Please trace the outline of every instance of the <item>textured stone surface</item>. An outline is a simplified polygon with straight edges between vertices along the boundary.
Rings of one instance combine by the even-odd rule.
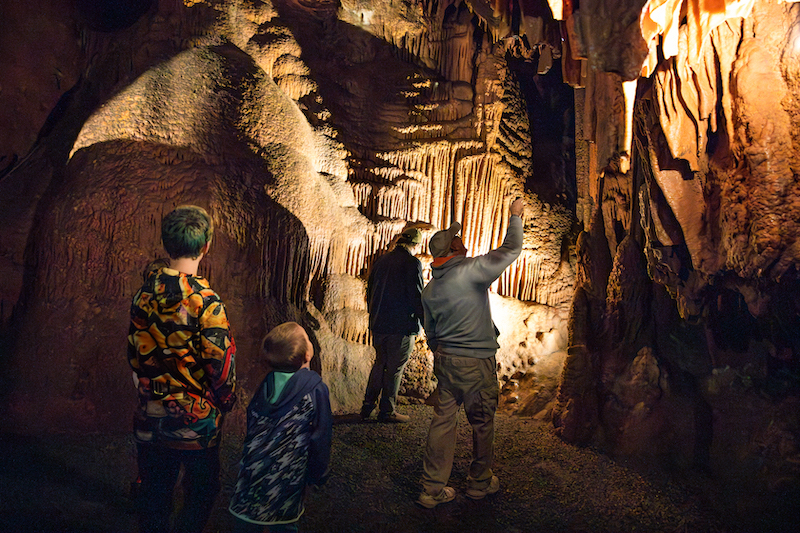
[[[268,327],[292,318],[309,327],[336,412],[356,411],[372,359],[363,293],[370,266],[408,223],[420,228],[425,238],[458,219],[471,254],[483,253],[502,242],[511,197],[524,195],[528,204],[523,254],[491,290],[501,346],[498,356],[504,408],[527,416],[550,417],[562,438],[630,457],[642,456],[677,466],[694,465],[729,474],[756,463],[768,465],[758,486],[774,492],[797,481],[793,407],[800,387],[800,341],[797,148],[800,132],[797,4],[772,0],[519,2],[343,1],[192,1],[148,4],[140,13],[121,1],[108,19],[79,2],[74,10],[2,6],[10,29],[0,102],[12,124],[0,137],[4,169],[0,182],[0,288],[6,413],[37,427],[127,430],[131,394],[123,352],[128,302],[145,263],[158,255],[157,220],[176,204],[192,201],[209,207],[219,223],[218,239],[203,269],[229,305],[239,347],[243,401],[260,374],[257,343]],[[431,357],[420,337],[401,390],[410,401],[423,401],[433,390]],[[53,26],[42,47],[41,20]],[[241,431],[243,418],[237,410],[232,425]],[[421,253],[426,275],[431,258]]]
[[[8,208],[3,216],[3,325],[8,341],[11,415],[20,420],[50,404],[46,419],[28,421],[30,428],[70,425],[69,414],[81,410],[81,427],[126,429],[131,396],[124,355],[127,306],[146,262],[158,255],[158,220],[176,204],[192,202],[209,207],[219,226],[214,251],[201,267],[229,306],[238,348],[243,402],[260,377],[258,342],[268,328],[293,318],[308,326],[318,351],[317,365],[331,389],[333,409],[340,413],[358,410],[371,360],[363,287],[371,263],[409,222],[428,235],[458,219],[472,253],[483,253],[500,244],[506,228],[510,198],[526,195],[530,205],[523,258],[496,283],[498,315],[503,317],[502,378],[526,372],[548,382],[540,407],[553,395],[566,340],[563,317],[571,292],[574,263],[570,241],[572,215],[567,208],[538,200],[537,187],[545,198],[567,198],[570,186],[563,170],[558,184],[532,180],[530,131],[525,94],[505,58],[505,43],[490,40],[467,5],[414,3],[302,3],[282,2],[193,2],[152,5],[142,13],[115,12],[127,21],[120,27],[96,29],[114,20],[73,19],[87,37],[80,60],[87,71],[53,130],[0,184]],[[431,357],[421,337],[402,390],[410,399],[423,400],[432,392]],[[548,142],[563,152],[562,132],[557,127]],[[71,328],[51,330],[46,325],[65,322],[75,316]],[[94,325],[87,312],[107,308]],[[42,374],[35,387],[20,386]],[[65,353],[54,346],[81,346]]]

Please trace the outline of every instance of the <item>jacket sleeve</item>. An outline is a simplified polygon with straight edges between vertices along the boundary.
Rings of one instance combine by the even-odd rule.
[[[199,320],[200,326],[201,359],[208,378],[208,383],[217,407],[226,412],[231,410],[235,403],[235,389],[236,385],[235,364],[236,348],[223,303],[216,299],[204,308]]]
[[[129,329],[129,333],[127,339],[127,356],[128,364],[138,377],[140,371],[139,356],[139,349],[136,340],[136,334],[141,330],[137,325],[136,317],[132,312],[132,317]]]
[[[420,324],[424,324],[424,311],[421,299],[421,294],[424,287],[422,275],[422,266],[420,261],[416,259],[416,268],[413,273],[414,278],[412,282],[412,293],[411,297],[414,304],[414,316]]]
[[[152,295],[148,293],[142,288],[134,296],[130,310],[130,323],[127,341],[127,356],[128,362],[131,368],[138,377],[142,377],[142,374],[147,377],[141,363],[143,359],[148,359],[153,351],[158,349],[157,344],[149,330],[151,324],[148,313],[142,309],[142,299],[150,303]]]
[[[424,328],[426,335],[428,347],[429,347],[431,351],[435,353],[438,347],[438,341],[435,335],[435,322],[428,307],[423,302],[424,314]]]
[[[315,413],[309,448],[309,455],[307,477],[307,483],[313,485],[320,485],[326,482],[329,472],[329,466],[332,437],[332,417],[328,387],[321,382],[313,391],[313,401]]]
[[[477,282],[485,284],[487,287],[497,279],[507,267],[512,264],[520,254],[522,249],[523,233],[522,220],[519,216],[512,215],[510,219],[506,235],[502,244],[500,247],[476,258],[475,265],[475,271],[478,277]]]

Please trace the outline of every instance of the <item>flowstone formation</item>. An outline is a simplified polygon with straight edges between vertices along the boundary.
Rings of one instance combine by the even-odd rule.
[[[569,349],[553,418],[555,429],[569,442],[599,445],[612,454],[713,471],[733,483],[748,477],[766,496],[740,505],[782,511],[799,484],[796,399],[800,388],[798,318],[797,121],[797,3],[768,0],[660,0],[621,2],[549,2],[564,38],[564,79],[576,88],[577,216],[584,222],[577,249],[576,290],[570,315]],[[498,10],[495,19],[514,21],[513,14]]]
[[[528,203],[523,254],[492,288],[492,306],[500,333],[498,359],[504,409],[549,420],[567,442],[596,445],[612,454],[754,478],[777,503],[798,486],[800,345],[797,146],[800,135],[797,3],[778,0],[523,0],[504,3],[483,1],[188,1],[166,4],[139,0],[64,3],[39,8],[20,4],[2,6],[10,55],[0,59],[9,75],[0,95],[10,126],[1,132],[0,287],[6,412],[26,428],[126,428],[133,395],[124,356],[127,307],[146,263],[161,254],[156,232],[161,215],[182,202],[208,206],[220,228],[204,271],[228,304],[237,341],[243,400],[261,377],[257,341],[269,328],[284,320],[300,320],[311,332],[336,412],[356,411],[372,359],[364,293],[368,268],[406,226],[417,226],[426,238],[457,219],[473,255],[495,248],[504,236],[510,198],[522,195]],[[424,401],[433,390],[431,356],[420,337],[400,392],[411,401]],[[52,75],[22,65],[43,65]]]
[[[513,197],[524,196],[528,204],[523,255],[493,286],[492,303],[501,337],[498,364],[509,408],[533,415],[552,404],[566,348],[568,311],[574,276],[574,218],[566,200],[575,196],[571,155],[572,94],[554,69],[555,82],[528,77],[529,60],[507,51],[514,43],[487,33],[480,20],[465,3],[362,3],[226,1],[144,4],[106,2],[102,12],[80,2],[61,15],[76,33],[64,41],[79,59],[68,74],[79,80],[61,99],[29,151],[8,167],[0,183],[3,201],[2,287],[7,415],[21,431],[127,429],[134,395],[124,353],[128,306],[146,264],[163,253],[157,240],[160,218],[178,204],[195,203],[207,207],[218,225],[211,252],[200,268],[226,303],[238,347],[237,362],[243,406],[264,372],[257,344],[268,329],[286,320],[297,320],[308,328],[319,357],[314,360],[329,387],[335,413],[358,410],[372,358],[364,292],[369,267],[407,225],[420,228],[426,238],[458,219],[471,254],[484,253],[502,242]],[[421,337],[400,392],[411,401],[424,401],[433,391],[431,355]],[[541,172],[532,163],[544,157],[532,135],[541,131],[542,142],[558,151]],[[16,6],[14,21],[32,15],[25,6]],[[232,427],[242,429],[243,411],[234,412]],[[24,150],[9,142],[9,151]]]

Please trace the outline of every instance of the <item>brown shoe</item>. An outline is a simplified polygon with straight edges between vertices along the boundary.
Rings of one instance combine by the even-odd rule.
[[[445,486],[438,495],[430,495],[423,491],[418,498],[417,503],[426,508],[431,509],[442,503],[446,503],[455,499],[455,489],[448,486]]]
[[[410,416],[399,413],[395,411],[395,412],[387,414],[383,413],[379,413],[377,417],[377,422],[392,423],[406,423],[410,421]]]
[[[490,482],[488,486],[482,489],[474,488],[470,488],[465,492],[466,496],[474,500],[478,500],[483,498],[488,495],[498,492],[500,486],[498,477],[493,475],[490,479]]]

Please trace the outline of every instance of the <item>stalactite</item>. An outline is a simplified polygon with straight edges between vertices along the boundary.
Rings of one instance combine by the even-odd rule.
[[[666,60],[679,54],[678,35],[679,27],[687,32],[687,41],[686,60],[689,68],[695,68],[702,60],[707,38],[721,25],[738,18],[747,18],[753,10],[756,0],[721,0],[717,2],[704,2],[700,0],[649,0],[642,10],[641,23],[642,35],[650,48],[650,54],[642,69],[642,77],[649,77],[655,70],[658,53]],[[659,45],[659,35],[662,38]]]
[[[525,301],[531,301],[557,308],[563,307],[569,300],[574,289],[569,272],[565,272],[563,266],[568,269],[569,265],[556,265],[556,270],[552,268],[552,259],[548,260],[535,251],[524,249],[520,256],[510,268],[505,271],[497,281],[496,290],[499,294],[516,298]]]
[[[472,255],[482,254],[501,245],[507,228],[509,214],[507,200],[515,182],[504,166],[498,164],[499,156],[479,151],[483,145],[476,142],[458,144],[440,143],[424,145],[408,150],[380,154],[381,158],[394,166],[375,171],[376,175],[394,180],[394,189],[389,185],[372,185],[380,188],[378,203],[385,202],[375,211],[380,215],[398,220],[425,221],[437,228],[447,227],[452,221],[462,222],[462,236]],[[495,284],[494,289],[500,294],[557,306],[568,300],[571,284],[560,270],[558,262],[552,264],[553,252],[537,252],[525,250],[520,258]],[[548,269],[542,266],[545,257],[550,257]],[[364,191],[363,185],[358,184],[358,191]],[[397,184],[404,188],[401,195]],[[428,208],[423,213],[418,210],[424,207]]]
[[[395,131],[403,135],[405,139],[410,140],[426,139],[435,136],[434,134],[439,133],[443,130],[443,126],[440,124],[413,124],[408,126],[396,127],[392,127]]]
[[[333,274],[328,276],[324,282],[325,288],[322,310],[332,333],[348,342],[364,344],[369,343],[368,318],[364,296],[365,290],[365,283],[363,279],[345,274]]]
[[[456,170],[453,204],[456,206],[455,219],[462,222],[464,240],[476,254],[484,253],[498,245],[498,235],[505,232],[506,221],[502,214],[503,200],[509,193],[508,179],[496,171],[496,155],[485,154],[478,156],[465,157],[459,161]]]
[[[377,198],[377,204],[376,213],[378,217],[397,218],[401,218],[408,213],[406,197],[402,190],[386,188],[382,188],[378,191]]]
[[[276,83],[281,90],[294,100],[299,100],[305,96],[318,91],[318,87],[316,83],[306,76],[292,74],[274,78]]]
[[[463,17],[457,10],[451,20],[444,21],[444,26],[441,32],[441,39],[444,44],[441,56],[436,62],[439,66],[439,71],[446,79],[468,82],[472,81],[474,47],[473,38],[473,26],[469,17]]]
[[[375,196],[374,193],[375,186],[371,183],[359,182],[351,182],[356,203],[360,208],[361,212],[370,219],[374,218],[376,214],[376,208],[373,200]]]
[[[310,282],[319,280],[323,278],[327,275],[328,269],[330,250],[329,240],[321,236],[310,236],[310,258],[311,256]]]
[[[437,2],[427,1],[409,2],[408,7],[395,13],[404,22],[399,24],[396,19],[390,21],[388,17],[378,17],[367,25],[370,32],[394,46],[398,57],[404,61],[422,65],[435,71],[446,79],[468,82],[472,81],[474,48],[473,40],[472,7],[453,0]],[[479,22],[487,32],[491,32],[493,41],[497,41],[504,37],[507,32],[507,23],[500,30],[488,25],[480,18]],[[445,11],[452,6],[456,6],[456,11],[451,19],[445,20]],[[422,13],[437,12],[435,16],[423,16],[415,9],[418,5]],[[504,22],[509,16],[504,13],[501,18]]]
[[[310,272],[309,284],[315,280],[319,281],[331,276],[342,274],[347,274],[354,277],[364,277],[376,254],[386,249],[392,241],[405,227],[406,221],[402,219],[386,219],[378,222],[373,226],[374,230],[364,234],[348,235],[346,239],[331,239],[321,236],[309,239],[309,268]]]
[[[658,71],[655,76],[662,128],[666,136],[673,157],[687,160],[694,171],[705,171],[705,165],[699,156],[705,152],[708,140],[708,131],[717,131],[719,118],[725,121],[724,126],[730,140],[735,139],[732,100],[729,88],[733,64],[742,39],[741,24],[723,23],[712,32],[709,45],[699,63],[692,66],[688,57],[687,31],[681,29],[677,55],[668,68]],[[717,116],[717,103],[721,104],[723,115]],[[719,78],[721,85],[716,85]]]

